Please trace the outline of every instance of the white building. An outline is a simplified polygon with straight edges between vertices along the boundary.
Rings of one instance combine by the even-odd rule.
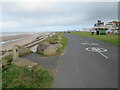
[[[106,24],[106,26],[108,30],[108,32],[113,33],[118,33],[119,32],[120,22],[118,21],[111,21],[113,22],[108,22],[108,24]]]

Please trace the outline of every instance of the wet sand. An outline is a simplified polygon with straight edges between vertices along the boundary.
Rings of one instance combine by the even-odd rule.
[[[10,36],[6,36],[0,37],[2,39],[0,41],[6,41],[16,39],[28,37],[33,35],[31,34],[23,34],[21,35]]]
[[[1,44],[0,47],[0,52],[2,50],[6,50],[13,49],[11,48],[15,45],[24,45],[31,42],[37,38],[37,34],[22,34],[22,35],[8,36],[2,37],[2,39],[0,41],[4,41],[2,42],[6,41],[11,40],[22,38],[23,38],[23,39],[11,42]],[[42,33],[39,33],[40,36]]]

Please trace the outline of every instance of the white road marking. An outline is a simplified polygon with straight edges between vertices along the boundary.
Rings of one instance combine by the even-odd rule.
[[[83,42],[87,43],[89,45],[91,44],[86,41]]]
[[[80,38],[82,41],[84,41],[85,43],[80,43],[84,45],[99,45],[98,43],[90,43],[88,41],[84,41],[84,39],[83,38]],[[85,44],[86,43],[86,44]]]
[[[85,49],[88,51],[97,52],[107,59],[109,58],[101,52],[106,52],[107,50],[108,49],[101,48],[89,47]]]
[[[85,49],[88,51],[90,51],[97,52],[107,59],[109,58],[101,52],[106,52],[107,50],[108,49],[100,48],[101,49],[93,47],[92,48],[90,47]],[[86,41],[83,42],[86,42],[81,44],[86,45],[98,45],[100,44],[94,43],[90,43]],[[83,40],[82,38],[81,40]]]
[[[108,57],[102,53],[101,54],[101,50],[98,48],[93,47],[94,50],[103,56],[107,59],[108,59]]]
[[[91,43],[91,45],[100,45],[96,43],[95,43]]]
[[[94,43],[88,43],[90,44],[86,43],[80,43],[83,45],[92,45],[95,46],[100,44]]]
[[[80,44],[87,45],[87,43],[86,43],[82,43]]]

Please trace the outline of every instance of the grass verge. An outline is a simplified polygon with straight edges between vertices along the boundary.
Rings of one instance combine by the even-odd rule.
[[[59,38],[59,34],[55,34],[57,35],[53,35],[53,36],[46,39],[46,42],[49,42],[49,44],[58,44]]]
[[[22,67],[18,66],[17,66],[13,64],[11,64],[12,58],[11,60],[12,56],[10,56],[12,55],[8,56],[2,59],[2,61],[3,61],[9,64],[5,64],[5,67],[2,68],[2,88],[50,88],[51,86],[52,81],[53,79],[53,75],[49,74],[51,73],[49,72],[45,69],[37,67],[35,68],[29,68],[21,66]]]
[[[93,38],[107,42],[113,44],[117,46],[120,46],[120,41],[118,39],[118,35],[113,34],[101,35],[91,35],[91,33],[89,32],[72,32],[72,34],[77,35],[88,37]]]
[[[68,39],[65,37],[61,35],[60,36],[62,39],[60,42],[62,46],[62,47],[57,49],[59,50],[57,51],[59,56],[63,51],[67,45]]]

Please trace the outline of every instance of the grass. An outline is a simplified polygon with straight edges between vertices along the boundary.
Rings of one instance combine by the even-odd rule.
[[[2,63],[2,67],[5,69],[7,69],[10,64],[11,64],[13,56],[12,55],[12,54],[5,56],[1,59]]]
[[[62,47],[57,49],[59,50],[57,51],[59,56],[63,51],[67,45],[68,39],[65,37],[61,35],[59,36],[63,39],[59,42],[62,44]]]
[[[118,35],[113,34],[101,35],[94,35],[96,34],[92,35],[91,34],[90,32],[72,32],[72,34],[77,35],[88,37],[93,38],[107,42],[113,44],[117,46],[120,46],[120,41],[118,39]]]
[[[59,40],[58,36],[60,35],[58,34],[54,35],[53,36],[46,39],[46,42],[49,42],[51,44],[57,44],[58,42],[57,41]]]
[[[60,31],[62,32],[58,32],[59,34],[64,33],[64,31]]]
[[[51,86],[52,81],[53,79],[53,75],[52,75],[45,69],[37,67],[35,68],[29,68],[21,66],[22,67],[18,66],[17,66],[13,64],[11,64],[12,60],[12,56],[11,55],[4,57],[2,60],[2,62],[8,63],[4,65],[6,66],[2,68],[2,88],[50,88]]]
[[[0,69],[0,89],[2,90],[2,74]]]
[[[63,50],[67,45],[68,39],[65,37],[61,35],[62,39],[61,43],[63,47]]]
[[[2,60],[7,61],[5,62],[11,63],[13,57],[11,53],[10,55],[8,55],[2,58]]]
[[[46,69],[40,68],[32,69],[24,67],[19,67],[12,64],[11,64],[7,70],[4,70],[3,68],[2,75],[2,88],[49,88],[51,87],[51,83],[53,79],[52,75],[50,75],[48,71]]]

